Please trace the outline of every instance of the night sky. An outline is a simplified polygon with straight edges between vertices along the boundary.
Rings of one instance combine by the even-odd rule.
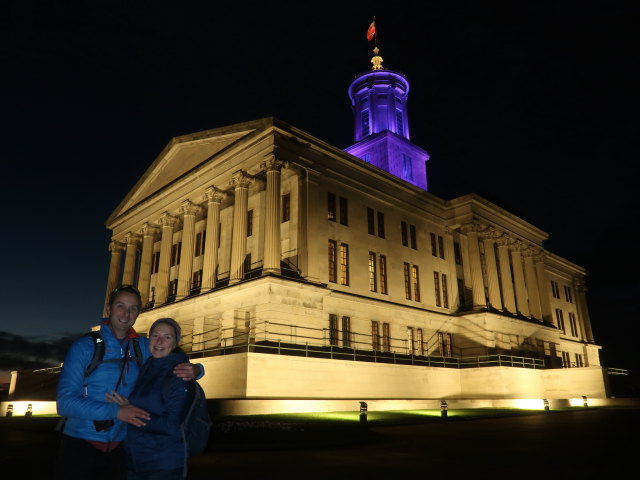
[[[266,117],[276,117],[342,149],[353,143],[352,115],[346,88],[356,75],[370,69],[373,43],[366,40],[366,30],[375,15],[378,29],[378,43],[385,67],[405,73],[411,85],[408,106],[411,140],[429,152],[428,179],[430,191],[445,200],[474,191],[550,234],[545,248],[587,269],[588,300],[596,343],[602,345],[602,365],[639,372],[637,338],[640,333],[634,300],[639,290],[638,199],[635,163],[639,157],[637,111],[638,101],[637,51],[631,51],[636,28],[622,2],[502,1],[472,2],[441,1],[415,2],[416,9],[392,10],[396,2],[357,2],[360,8],[318,3],[315,9],[298,2],[276,2],[271,8],[220,8],[220,2],[67,2],[21,1],[9,2],[0,18],[2,82],[2,184],[1,188],[3,273],[0,282],[0,351],[12,360],[0,360],[0,369],[59,361],[60,345],[99,322],[108,272],[110,236],[103,223],[172,137]]]

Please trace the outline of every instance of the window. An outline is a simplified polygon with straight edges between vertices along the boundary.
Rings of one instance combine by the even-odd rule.
[[[445,258],[444,247],[444,241],[443,237],[434,233],[430,233],[431,247],[431,252],[432,256],[437,257],[443,259]],[[458,246],[458,256],[459,254],[459,244]],[[461,265],[461,258],[459,263]],[[455,263],[458,263],[457,259]]]
[[[416,229],[414,225],[410,225],[410,236],[411,248],[413,249],[417,249],[417,242],[416,233]]]
[[[401,221],[401,231],[402,245],[404,246],[408,246],[408,235],[407,224],[405,221]]]
[[[413,355],[415,354],[414,337],[414,331],[413,327],[407,327],[407,349],[409,354]]]
[[[338,346],[338,320],[337,315],[333,314],[329,314],[329,326],[328,330],[329,338],[329,344]]]
[[[554,298],[560,298],[559,287],[557,282],[552,280],[551,282],[552,294]]]
[[[403,165],[403,178],[407,179],[408,180],[413,180],[412,163],[412,159],[409,155],[403,154],[402,153]]]
[[[191,288],[193,289],[197,289],[201,288],[202,278],[202,270],[197,270],[199,271],[194,272],[192,276],[192,284]]]
[[[438,242],[439,256],[442,260],[443,259],[445,258],[444,249],[444,244],[443,237],[439,235],[438,236]]]
[[[369,252],[369,262],[368,266],[369,272],[369,279],[370,291],[377,292],[377,278],[376,265],[377,267],[376,258],[376,254],[373,252]]]
[[[423,332],[422,328],[417,328],[416,331],[416,354],[419,355],[425,355],[424,346],[423,336]]]
[[[411,300],[411,294],[410,273],[410,264],[406,262],[404,262],[404,277],[405,291],[405,295],[406,299]]]
[[[247,236],[248,237],[252,236],[253,232],[253,210],[252,209],[247,211]]]
[[[378,228],[378,236],[381,238],[385,238],[384,216],[384,213],[380,212],[377,212]]]
[[[290,220],[290,195],[291,194],[287,193],[282,195],[282,217],[281,221],[282,223],[286,222]]]
[[[400,110],[396,110],[396,133],[399,135],[403,135],[403,118],[402,111]]]
[[[567,352],[561,352],[562,356],[562,361],[564,369],[565,368],[569,368],[571,367],[571,363],[569,353]]]
[[[341,196],[339,200],[340,208],[340,223],[343,225],[348,225],[348,202],[346,198],[342,197]]]
[[[252,262],[251,253],[248,253],[245,257],[243,268],[243,270],[245,274],[250,271],[252,266]]]
[[[340,283],[343,285],[349,285],[349,262],[348,245],[343,243],[340,246]]]
[[[178,280],[176,279],[169,281],[169,285],[168,296],[171,297],[175,297],[175,296],[177,293]]]
[[[177,243],[172,245],[171,258],[170,266],[174,266],[179,264],[180,263],[180,259],[182,243],[181,241]]]
[[[332,193],[328,193],[328,211],[327,216],[328,220],[333,221],[335,222],[337,217],[336,200],[336,196]]]
[[[206,235],[206,231],[202,231],[202,232],[197,233],[195,239],[195,255],[193,256],[197,257],[204,254],[205,244]]]
[[[373,321],[371,322],[372,332],[372,349],[375,350],[380,350],[380,341],[379,322],[377,321]]]
[[[555,309],[557,324],[558,329],[559,329],[563,332],[561,333],[566,333],[563,315],[563,313],[561,309]]]
[[[383,351],[388,352],[390,352],[390,327],[389,323],[384,322],[386,323],[383,323],[383,332],[382,345]]]
[[[364,110],[361,114],[362,130],[362,136],[368,136],[370,133],[369,112],[368,110]]]
[[[434,233],[430,233],[431,246],[431,250],[432,256],[437,257],[437,249],[436,236]]]
[[[351,334],[350,321],[350,317],[346,316],[342,316],[342,339],[343,347],[351,347]]]
[[[579,337],[579,333],[575,314],[572,312],[568,312],[570,327],[571,335],[575,337]]]
[[[576,367],[580,368],[584,366],[582,354],[575,353],[575,363]]]
[[[445,308],[449,308],[448,293],[447,279],[447,275],[443,273],[441,274],[442,292],[443,305]]]
[[[440,355],[444,357],[452,357],[452,335],[449,333],[438,332],[438,343],[439,347]]]
[[[386,260],[386,256],[380,254],[379,258],[380,274],[380,293],[384,294],[388,294],[387,285],[387,275]]]
[[[440,288],[439,273],[436,271],[433,272],[434,276],[434,292],[435,296],[436,306],[440,307],[441,305],[441,293]]]
[[[155,252],[153,253],[152,262],[152,269],[151,273],[154,274],[158,272],[159,271],[160,253],[161,252]]]
[[[573,303],[571,287],[565,286],[564,287],[565,297],[567,302],[572,303]]]
[[[368,234],[373,235],[375,235],[375,211],[371,208],[367,208],[367,218],[368,230]]]
[[[329,239],[328,244],[328,270],[329,282],[337,283],[337,241]]]
[[[455,263],[458,265],[462,265],[462,258],[460,245],[458,242],[454,242],[454,251]]]
[[[420,302],[421,300],[420,292],[419,277],[419,267],[414,265],[413,267],[412,265],[412,283],[413,287],[414,299],[415,301]]]

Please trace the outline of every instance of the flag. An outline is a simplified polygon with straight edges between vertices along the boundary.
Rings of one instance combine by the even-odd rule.
[[[368,28],[367,33],[367,40],[370,41],[371,41],[376,33],[376,30],[375,21],[372,21],[372,22]]]

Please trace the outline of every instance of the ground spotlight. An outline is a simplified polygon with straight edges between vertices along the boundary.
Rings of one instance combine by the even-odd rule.
[[[448,405],[446,400],[442,400],[440,403],[441,409],[441,417],[447,417],[448,413]]]

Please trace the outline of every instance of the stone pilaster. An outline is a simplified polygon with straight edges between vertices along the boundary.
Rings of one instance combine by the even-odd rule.
[[[138,280],[138,289],[141,293],[142,303],[143,306],[147,304],[149,300],[150,280],[152,266],[151,264],[153,256],[153,247],[155,238],[160,229],[147,223],[145,223],[141,229],[141,233],[143,238],[139,277]]]
[[[502,291],[504,309],[511,313],[517,313],[513,280],[511,272],[510,261],[509,247],[513,242],[513,240],[506,236],[504,236],[499,238],[496,242],[498,246],[498,256],[500,271],[500,276]]]
[[[488,288],[489,304],[494,308],[501,311],[503,308],[500,290],[498,270],[495,253],[495,239],[499,237],[501,234],[491,227],[483,236],[484,253],[486,274]]]
[[[230,183],[234,188],[235,200],[234,205],[232,238],[229,285],[241,281],[244,277],[244,262],[246,254],[247,219],[248,203],[248,191],[253,178],[243,171],[239,171],[233,174]]]
[[[462,231],[466,234],[468,241],[468,252],[472,285],[473,303],[473,307],[486,307],[486,299],[480,254],[478,239],[478,232],[482,230],[482,226],[476,223],[470,223],[462,227]]]
[[[542,318],[543,321],[549,323],[553,323],[552,319],[551,306],[549,295],[549,283],[547,280],[544,264],[544,253],[540,253],[534,257],[534,261],[538,285],[538,289],[540,297],[540,302]]]
[[[111,292],[118,286],[120,275],[120,271],[122,260],[122,253],[126,247],[124,243],[116,241],[111,241],[109,245],[109,250],[111,253],[110,265],[109,270],[107,284],[105,299],[103,309],[103,317],[107,317],[106,307],[108,303]]]
[[[453,232],[450,228],[446,227],[444,240],[445,246],[445,255],[447,260],[449,273],[447,285],[450,309],[454,311],[460,307],[459,293],[462,294],[462,292],[458,292],[457,271],[455,260]]]
[[[220,225],[220,213],[221,203],[226,195],[224,191],[212,186],[205,191],[204,197],[207,201],[207,211],[206,232],[205,249],[203,263],[203,270],[202,291],[206,291],[215,288],[217,278],[218,250],[219,248],[218,241]]]
[[[522,251],[524,247],[519,241],[515,247],[511,249],[512,263],[516,297],[516,306],[519,313],[527,317],[530,317],[530,312],[527,292],[524,274]]]
[[[181,204],[179,211],[183,216],[182,243],[180,258],[181,258],[178,275],[178,285],[176,299],[180,299],[188,296],[191,289],[192,275],[193,267],[195,231],[195,216],[201,208],[197,205],[187,200]]]
[[[579,322],[583,338],[590,343],[594,343],[592,328],[586,298],[586,288],[583,281],[580,279],[574,279],[574,290],[576,298],[576,302]]]
[[[285,164],[272,154],[261,163],[261,168],[266,168],[266,194],[265,217],[263,264],[263,274],[272,273],[280,274],[281,249],[280,230],[280,225],[281,169]]]
[[[172,248],[174,228],[177,222],[177,218],[166,212],[161,215],[159,222],[162,230],[159,267],[156,282],[156,292],[155,299],[156,305],[161,305],[167,301],[170,276],[171,250]]]
[[[132,233],[127,233],[125,236],[126,250],[123,274],[122,283],[124,285],[134,285],[135,279],[135,271],[137,256],[141,241],[141,237],[139,235]]]
[[[538,253],[531,248],[524,251],[524,267],[528,293],[530,313],[532,317],[540,321],[543,319],[540,299],[540,295],[534,260],[534,256]]]

